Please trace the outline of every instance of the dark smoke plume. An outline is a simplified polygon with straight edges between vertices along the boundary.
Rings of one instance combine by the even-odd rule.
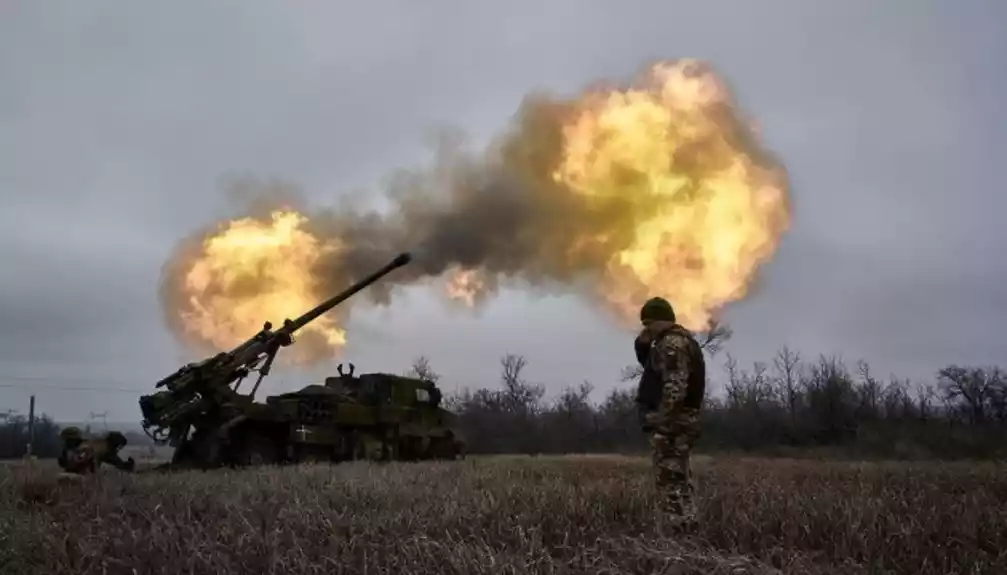
[[[576,192],[552,177],[564,154],[564,128],[583,111],[585,99],[602,97],[591,91],[572,100],[533,94],[523,101],[508,128],[481,151],[475,151],[450,138],[441,141],[430,169],[400,170],[384,194],[391,209],[379,212],[344,201],[333,208],[309,213],[297,208],[301,202],[282,185],[244,182],[238,195],[246,206],[252,201],[251,215],[264,215],[274,207],[289,206],[309,216],[308,230],[321,238],[335,238],[346,248],[320,262],[312,274],[323,281],[323,297],[337,292],[388,262],[400,251],[412,251],[415,262],[368,289],[365,298],[387,305],[395,287],[437,278],[456,268],[477,271],[491,294],[502,282],[518,281],[526,285],[591,291],[613,272],[614,256],[634,243],[639,222],[647,220],[665,199],[643,193],[589,195]],[[681,175],[687,183],[681,197],[705,193],[703,182],[731,167],[724,161],[743,156],[752,184],[774,185],[786,190],[785,172],[772,155],[761,147],[747,120],[736,109],[729,96],[708,104],[700,113],[717,129],[687,141],[666,158],[668,171]],[[627,161],[612,166],[614,184],[631,191],[643,188],[648,175]],[[780,210],[767,210],[765,226],[782,233],[790,219],[786,204]],[[645,284],[621,283],[636,301],[652,295]],[[168,289],[163,293],[167,313],[186,305]],[[707,66],[693,62],[689,74],[716,78]],[[669,260],[668,264],[687,268],[691,265]],[[680,253],[690,253],[691,246],[678,246]]]

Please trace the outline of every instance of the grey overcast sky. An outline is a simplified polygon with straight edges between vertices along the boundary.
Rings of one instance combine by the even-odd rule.
[[[732,85],[744,109],[760,120],[769,143],[791,171],[795,223],[749,299],[731,306],[726,316],[737,332],[729,348],[743,363],[769,358],[784,343],[812,356],[822,352],[870,360],[879,374],[926,378],[944,363],[1002,363],[1006,344],[996,321],[1007,312],[1003,171],[1007,166],[1007,4],[999,0],[853,0],[553,1],[464,2],[460,1],[276,2],[244,0],[148,2],[0,0],[0,386],[0,409],[26,410],[30,392],[37,394],[40,410],[65,420],[107,410],[109,420],[138,420],[137,393],[92,391],[95,386],[146,390],[186,359],[162,322],[156,291],[162,265],[179,239],[232,211],[221,183],[238,174],[298,184],[314,206],[326,206],[341,193],[380,188],[393,168],[419,166],[429,158],[429,131],[448,124],[476,138],[488,138],[505,125],[525,94],[535,89],[571,93],[598,79],[629,77],[652,59],[690,57],[709,60]],[[364,370],[406,370],[412,357],[426,353],[448,386],[494,384],[501,353],[525,353],[530,377],[553,391],[589,378],[602,393],[614,387],[620,367],[632,361],[631,335],[579,300],[506,293],[477,314],[448,309],[429,293],[415,292],[389,310],[354,311],[347,357]],[[308,374],[276,371],[266,391],[296,387]]]

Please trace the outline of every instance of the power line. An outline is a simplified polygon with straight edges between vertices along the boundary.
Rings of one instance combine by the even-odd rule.
[[[103,423],[106,430],[108,429],[107,418],[107,411],[99,413],[93,412],[90,413],[90,419],[93,420],[102,419]]]
[[[28,377],[12,376],[0,376],[0,380],[8,380],[20,383],[0,383],[0,388],[29,390],[44,389],[56,391],[82,391],[139,394],[148,394],[156,391],[152,385],[146,388],[136,388],[116,386],[82,386],[69,384],[70,382],[81,381],[106,382],[111,381],[106,379],[99,380],[95,379],[90,380],[73,378]],[[306,385],[302,381],[300,385]],[[291,382],[295,384],[299,382]]]
[[[20,376],[0,375],[0,381],[5,382],[9,381],[18,383],[0,383],[0,388],[46,389],[72,391],[100,391],[131,393],[148,393],[153,389],[153,385],[146,388],[139,388],[129,387],[127,383],[108,378],[64,377],[40,376]],[[75,385],[78,383],[86,383],[113,384],[111,385],[85,386]]]
[[[72,382],[91,383],[108,384],[106,383],[129,385],[127,382],[110,378],[94,378],[74,376],[31,376],[9,375],[0,375],[0,380],[27,382],[61,382],[68,383]]]
[[[0,383],[0,388],[33,390],[36,389],[46,389],[58,391],[82,391],[101,392],[124,393],[141,394],[150,392],[154,388],[142,389],[132,388],[110,387],[75,386],[65,385],[40,385],[36,383],[31,385],[21,384],[10,384]]]

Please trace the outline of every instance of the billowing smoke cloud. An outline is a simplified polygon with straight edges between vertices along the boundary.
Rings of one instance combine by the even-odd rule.
[[[623,88],[593,89],[568,100],[538,94],[525,98],[509,127],[483,150],[473,150],[452,139],[443,141],[430,168],[397,172],[385,194],[389,210],[369,210],[347,202],[309,214],[282,184],[240,187],[250,218],[227,222],[184,243],[166,266],[161,298],[171,329],[185,340],[221,348],[240,342],[261,326],[264,312],[295,315],[390,261],[399,251],[412,251],[415,262],[368,289],[363,299],[388,304],[395,287],[443,277],[453,298],[473,303],[492,295],[504,281],[568,290],[595,298],[620,319],[630,320],[644,299],[659,294],[672,301],[684,326],[700,330],[722,305],[743,297],[759,265],[771,257],[790,222],[787,172],[761,144],[754,129],[739,110],[726,86],[707,65],[690,60],[653,65],[634,83]],[[309,359],[330,354],[344,336],[336,314],[327,325],[318,325]]]

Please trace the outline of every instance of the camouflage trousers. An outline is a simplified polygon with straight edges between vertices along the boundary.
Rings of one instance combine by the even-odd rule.
[[[695,487],[690,467],[690,453],[695,440],[699,434],[699,410],[680,408],[667,416],[664,421],[655,421],[654,431],[651,437],[652,457],[656,475],[656,485],[659,498],[658,505],[664,516],[673,523],[695,524],[698,516],[694,497]]]
[[[89,445],[82,445],[75,448],[64,449],[58,460],[59,464],[66,472],[80,474],[93,473],[97,470],[98,464],[94,451]]]
[[[96,472],[102,463],[107,463],[123,471],[134,471],[135,463],[132,457],[125,461],[120,458],[116,450],[101,440],[89,440],[74,448],[65,447],[58,459],[59,466],[69,473],[86,474]]]

